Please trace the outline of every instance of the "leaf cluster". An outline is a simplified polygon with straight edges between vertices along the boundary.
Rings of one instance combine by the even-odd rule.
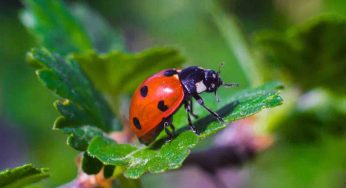
[[[26,186],[37,182],[48,177],[49,177],[48,170],[44,168],[36,168],[31,164],[27,164],[22,166],[21,166],[10,169],[6,169],[6,170],[0,172],[0,187],[9,188],[17,188]]]
[[[291,81],[294,85],[298,85],[304,90],[308,90],[318,86],[322,86],[335,92],[344,93],[346,88],[342,86],[346,81],[344,74],[346,70],[346,54],[344,53],[346,49],[346,20],[338,17],[329,15],[318,17],[303,25],[289,29],[285,33],[281,33],[272,31],[264,31],[256,34],[254,38],[256,49],[263,62],[266,66],[263,67],[264,74],[268,79],[280,76]]]

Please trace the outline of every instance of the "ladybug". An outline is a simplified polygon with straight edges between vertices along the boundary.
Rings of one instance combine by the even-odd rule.
[[[152,142],[164,128],[168,136],[167,141],[171,140],[175,129],[172,123],[174,113],[183,105],[186,109],[189,128],[198,135],[197,129],[192,125],[191,116],[197,119],[197,115],[193,113],[192,104],[192,99],[194,99],[220,122],[224,122],[223,118],[207,107],[199,94],[203,92],[215,93],[220,86],[236,86],[239,84],[231,83],[224,83],[219,76],[220,70],[216,72],[213,70],[201,68],[201,67],[192,66],[181,70],[179,69],[167,69],[153,75],[145,80],[136,90],[131,100],[129,115],[130,128],[136,135],[141,143],[148,144]],[[171,127],[172,131],[167,128]]]

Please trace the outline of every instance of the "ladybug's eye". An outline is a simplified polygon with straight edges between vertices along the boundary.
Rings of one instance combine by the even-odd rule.
[[[218,73],[214,72],[216,71],[210,70],[206,70],[205,73],[205,80],[204,82],[207,87],[207,92],[213,92],[218,88],[220,84],[219,85],[220,79]]]

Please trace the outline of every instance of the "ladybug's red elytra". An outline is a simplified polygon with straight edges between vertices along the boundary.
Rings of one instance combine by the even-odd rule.
[[[198,133],[192,123],[191,116],[196,117],[198,116],[193,113],[192,104],[192,98],[193,98],[219,121],[224,122],[222,118],[218,114],[207,107],[199,94],[203,92],[215,93],[220,86],[236,86],[239,84],[231,83],[224,83],[219,76],[220,71],[216,72],[213,70],[201,68],[201,67],[192,66],[181,70],[179,69],[167,69],[153,75],[144,81],[136,90],[132,98],[129,113],[130,128],[136,135],[141,143],[150,144],[164,128],[168,136],[168,140],[172,139],[174,131],[174,127],[172,123],[173,114],[184,104],[187,114],[188,125],[193,132]],[[173,130],[171,131],[167,128],[169,127]]]

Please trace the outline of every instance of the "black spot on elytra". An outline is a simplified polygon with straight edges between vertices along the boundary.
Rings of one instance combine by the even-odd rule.
[[[140,90],[140,93],[142,97],[146,97],[148,93],[148,87],[147,86],[143,86]]]
[[[168,69],[170,70],[166,70],[163,74],[165,74],[163,75],[168,77],[173,75],[178,73],[177,72],[177,71],[173,69]]]
[[[141,129],[141,125],[139,120],[137,119],[139,118],[134,117],[133,119],[133,123],[137,129]]]
[[[165,105],[163,100],[161,100],[160,102],[159,100],[158,106],[157,106],[159,110],[163,112],[167,110],[168,108],[169,107]]]

